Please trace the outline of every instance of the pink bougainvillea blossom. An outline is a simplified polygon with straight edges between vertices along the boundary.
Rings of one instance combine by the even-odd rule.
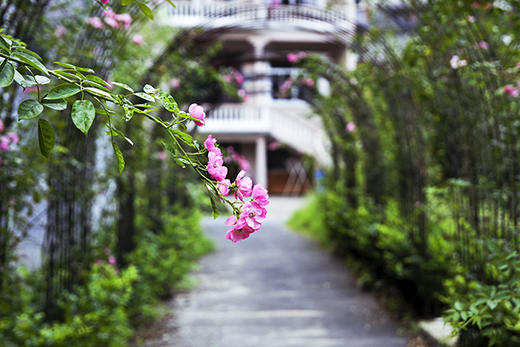
[[[276,150],[281,147],[281,143],[277,141],[276,141],[269,143],[268,148],[268,149],[272,151]]]
[[[136,45],[140,45],[144,42],[144,38],[139,34],[134,34],[132,38],[132,42]]]
[[[251,195],[252,191],[252,180],[248,177],[244,177],[245,175],[245,171],[241,170],[237,176],[235,182],[236,186],[236,190],[234,194],[235,198],[244,201],[244,197],[247,197]]]
[[[108,4],[110,0],[102,0],[100,1],[104,4]]]
[[[351,122],[348,122],[346,125],[346,131],[350,133],[352,133],[356,128],[356,127],[355,123]]]
[[[165,161],[167,159],[167,155],[166,151],[162,151],[157,153],[157,158],[162,161]]]
[[[487,42],[485,41],[480,41],[479,43],[479,47],[484,50],[487,50],[489,46]]]
[[[519,89],[514,87],[510,85],[506,85],[505,87],[504,85],[504,92],[509,95],[513,97],[518,97],[519,93]]]
[[[467,65],[467,61],[459,58],[457,55],[454,55],[450,60],[450,64],[452,68],[452,69],[456,69],[460,67],[463,67]]]
[[[199,120],[195,121],[195,123],[199,126],[203,126],[204,124],[205,118],[205,114],[203,108],[195,103],[194,103],[189,106],[189,107],[188,111],[190,116]]]
[[[223,181],[226,177],[228,170],[224,165],[223,167],[223,160],[222,155],[213,152],[209,152],[208,155],[208,161],[207,168],[208,172],[211,176],[213,178],[218,182],[219,182]]]
[[[18,134],[14,132],[10,132],[6,134],[10,140],[13,144],[18,144],[20,139]]]
[[[230,187],[231,183],[229,179],[224,179],[216,185],[221,195],[226,196],[228,195],[230,191]]]
[[[87,23],[91,25],[93,27],[97,29],[101,29],[104,27],[103,23],[99,17],[91,17],[87,18]]]
[[[0,150],[5,151],[9,151],[9,146],[11,141],[7,135],[4,135],[0,136]]]
[[[216,142],[216,139],[211,136],[213,135],[208,135],[208,136],[204,142],[204,145],[206,149],[210,152],[213,152],[217,154],[218,155],[222,155],[222,154],[221,150],[217,147],[215,146]]]
[[[177,78],[173,78],[169,80],[169,84],[171,88],[175,89],[180,87],[181,83],[181,81]]]
[[[116,258],[114,256],[110,256],[108,259],[109,264],[111,265],[115,265],[116,263]]]
[[[3,131],[5,128],[3,121],[0,119],[0,131]]]
[[[226,74],[222,76],[222,77],[226,83],[231,83],[233,80],[233,76],[230,74]]]

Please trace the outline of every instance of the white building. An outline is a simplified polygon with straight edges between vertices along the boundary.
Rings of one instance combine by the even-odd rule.
[[[287,55],[294,52],[313,52],[322,54],[347,67],[355,65],[355,55],[348,52],[351,36],[355,32],[359,9],[355,0],[337,0],[333,1],[317,0],[228,0],[195,0],[191,1],[175,1],[176,8],[168,7],[167,15],[162,19],[164,23],[177,27],[202,27],[201,41],[222,41],[223,48],[218,58],[220,64],[234,68],[244,76],[243,88],[248,97],[240,102],[224,102],[208,116],[206,125],[198,130],[204,134],[212,134],[224,148],[230,143],[252,164],[248,174],[257,182],[267,187],[272,194],[298,194],[308,188],[313,173],[306,172],[302,163],[302,153],[315,158],[315,168],[327,166],[330,160],[327,150],[328,143],[319,118],[312,115],[311,107],[304,99],[310,95],[309,86],[293,86],[281,93],[280,88],[291,76],[295,77],[299,73],[288,60]],[[317,81],[317,87],[326,93],[326,81]]]

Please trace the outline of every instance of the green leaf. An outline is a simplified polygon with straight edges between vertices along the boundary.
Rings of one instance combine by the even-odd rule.
[[[119,173],[120,173],[124,170],[125,164],[124,158],[122,153],[121,151],[115,142],[112,142],[113,147],[116,157],[118,164]]]
[[[142,92],[137,92],[133,94],[143,99],[151,102],[155,102],[155,98],[154,97]]]
[[[55,143],[55,134],[53,129],[50,123],[46,120],[42,118],[39,118],[38,123],[38,138],[41,154],[47,158],[54,147]]]
[[[49,75],[48,72],[47,68],[35,57],[31,55],[21,52],[13,52],[12,56],[19,59],[20,60],[24,63],[40,71],[46,75]]]
[[[20,105],[18,109],[18,116],[19,120],[26,119],[30,119],[35,118],[41,114],[43,110],[43,106],[36,100],[32,99],[28,99],[28,100],[23,101]]]
[[[187,133],[184,132],[177,129],[171,129],[172,132],[186,144],[192,147],[195,147],[193,137]]]
[[[139,4],[138,2],[138,6],[143,14],[151,20],[155,19],[154,18],[152,11],[146,4],[140,2]]]
[[[111,127],[108,125],[107,124],[108,129],[107,131],[107,135],[115,136],[119,136],[123,138],[132,146],[134,145],[133,141],[122,133],[121,131],[113,127]]]
[[[166,0],[172,7],[176,8],[176,5],[170,0]]]
[[[71,84],[62,84],[52,89],[49,93],[45,98],[45,99],[50,100],[61,99],[72,96],[80,92],[81,91],[81,87]]]
[[[76,68],[76,66],[71,64],[55,61],[54,64],[62,66],[68,68],[75,70]]]
[[[152,86],[148,84],[146,84],[143,88],[144,92],[152,94],[158,91]]]
[[[90,128],[91,127],[95,117],[95,108],[91,101],[87,100],[76,100],[72,108],[72,120],[75,126],[86,135],[87,135]]]
[[[127,6],[133,3],[136,0],[121,0],[121,3],[123,6]]]
[[[165,109],[170,112],[175,112],[175,111],[178,107],[178,105],[175,100],[171,95],[167,94],[166,95],[162,95],[160,96],[162,104]]]
[[[30,55],[31,55],[41,61],[42,59],[38,54],[28,49],[23,47],[17,46],[16,49],[16,51],[21,51]]]
[[[40,75],[35,75],[33,79],[33,80],[35,79],[37,84],[42,85],[44,85],[50,83],[51,80],[47,77]]]
[[[4,60],[4,61],[0,67],[0,88],[6,87],[10,85],[13,81],[15,73],[15,71],[14,66],[10,63]]]
[[[87,75],[86,78],[87,80],[95,82],[103,86],[108,86],[108,83],[104,80],[101,78],[95,75]]]
[[[43,102],[43,106],[47,107],[54,110],[59,111],[65,110],[67,107],[67,102],[64,100],[54,100],[56,101],[51,101]]]
[[[128,91],[132,93],[134,93],[133,89],[129,86],[127,84],[116,82],[112,82],[110,83],[114,85],[115,86],[117,86]]]
[[[112,95],[100,89],[91,87],[85,87],[84,90],[94,95],[111,100],[113,100]]]

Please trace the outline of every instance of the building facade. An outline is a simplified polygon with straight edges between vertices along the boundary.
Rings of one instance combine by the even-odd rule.
[[[327,93],[327,82],[323,80],[307,80],[303,83],[294,83],[299,72],[290,61],[299,52],[318,53],[346,67],[355,65],[355,54],[349,52],[352,35],[355,31],[360,9],[355,0],[326,1],[322,0],[248,0],[211,1],[206,0],[176,1],[176,8],[168,7],[162,20],[165,24],[182,28],[196,27],[203,28],[199,38],[202,43],[220,41],[222,45],[221,53],[215,58],[217,64],[227,67],[242,87],[240,101],[225,101],[208,115],[206,126],[199,128],[200,133],[213,135],[225,149],[229,144],[251,163],[249,173],[255,182],[268,187],[272,194],[299,194],[309,188],[313,170],[327,166],[330,160],[327,149],[328,143],[319,118],[315,115],[307,101],[312,93],[310,89],[316,88],[322,93]],[[303,158],[314,158],[314,165],[303,165],[308,162]]]

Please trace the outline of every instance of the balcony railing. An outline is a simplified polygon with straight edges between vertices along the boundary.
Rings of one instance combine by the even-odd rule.
[[[261,4],[238,2],[206,4],[198,4],[190,2],[176,2],[177,8],[168,7],[168,20],[172,25],[183,26],[199,26],[209,28],[236,27],[254,27],[257,22],[274,22],[286,25],[302,25],[311,30],[326,32],[333,32],[349,39],[355,27],[355,20],[356,12],[354,7],[353,13],[349,13],[347,10],[335,11],[312,5],[280,5],[272,6]]]
[[[325,165],[328,164],[328,155],[325,146],[326,142],[326,138],[320,122],[316,119],[309,119],[305,117],[305,113],[308,107],[301,108],[299,112],[287,112],[287,107],[294,109],[292,105],[265,107],[259,108],[243,105],[223,105],[211,113],[206,122],[205,127],[201,127],[199,131],[204,133],[219,134],[232,134],[236,135],[241,134],[262,134],[269,135],[301,152],[314,156]]]

